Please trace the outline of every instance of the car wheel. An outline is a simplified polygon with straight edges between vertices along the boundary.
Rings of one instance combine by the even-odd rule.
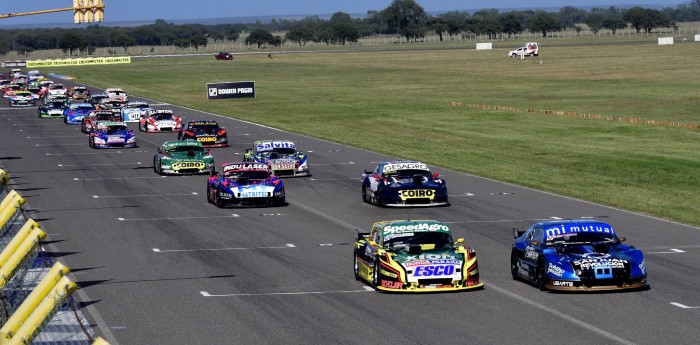
[[[367,194],[366,189],[364,183],[362,185],[362,196],[364,204],[369,202],[367,198]]]
[[[211,196],[211,187],[208,182],[207,185],[207,199],[208,203],[212,203]]]
[[[511,271],[513,281],[518,279],[517,257],[515,249],[513,249],[511,255]]]
[[[224,204],[220,196],[220,194],[218,190],[215,193],[215,205],[220,208],[223,208],[224,206]]]
[[[379,270],[378,268],[379,266],[377,262],[375,262],[373,266],[372,280],[371,284],[374,289],[377,290],[379,278],[378,276],[379,274]]]
[[[95,147],[94,143],[94,139],[93,137],[89,137],[89,146],[93,148]]]
[[[154,172],[159,174],[159,172],[157,168],[158,164],[156,158],[154,158],[153,163],[153,168]]]
[[[536,270],[537,274],[537,278],[536,280],[538,289],[542,291],[546,291],[546,262],[543,260],[539,260],[538,263]]]
[[[359,271],[359,265],[357,256],[357,252],[355,252],[354,257],[354,273],[355,279],[359,281],[360,280]]]

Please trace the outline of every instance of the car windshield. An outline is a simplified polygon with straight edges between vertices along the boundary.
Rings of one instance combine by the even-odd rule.
[[[171,120],[173,116],[173,114],[159,114],[153,116],[154,120],[158,121],[167,120]]]
[[[260,152],[261,155],[265,157],[286,156],[294,155],[297,151],[293,148],[287,148],[281,147],[279,148],[275,148],[271,149],[273,150]]]
[[[81,110],[93,110],[93,107],[89,105],[79,105],[72,109]]]
[[[269,178],[270,174],[268,171],[231,171],[233,172],[227,173],[226,178],[233,181],[242,181],[240,180],[257,181],[264,180]]]
[[[219,126],[215,124],[211,124],[213,125],[194,125],[190,126],[190,130],[191,130],[197,133],[215,134],[219,131]]]
[[[385,176],[389,176],[394,177],[401,179],[405,179],[412,178],[416,175],[420,175],[429,178],[431,177],[430,171],[418,169],[406,169],[402,170],[398,170],[394,172],[389,173],[385,173],[384,177]]]
[[[203,147],[199,146],[191,145],[193,146],[176,146],[166,150],[168,151],[166,152],[187,152],[191,151],[196,152],[202,152],[204,151]]]
[[[62,102],[52,102],[47,105],[51,108],[57,109],[55,108],[62,108],[64,107],[64,103]]]
[[[135,104],[127,104],[128,108],[143,108],[148,107],[148,104],[142,103],[137,103]]]
[[[575,245],[597,243],[617,243],[619,240],[615,234],[595,232],[578,232],[574,233],[569,233],[546,237],[545,242],[545,246],[571,245]]]
[[[120,132],[128,130],[127,129],[127,127],[123,125],[112,125],[105,128],[104,127],[104,132],[109,135],[110,134],[116,134]]]
[[[435,249],[440,249],[450,247],[452,246],[453,242],[450,234],[446,232],[408,232],[404,233],[400,233],[387,235],[384,239],[384,247],[392,249],[397,249],[408,250],[411,245],[435,245]]]
[[[95,115],[95,120],[110,120],[114,118],[114,115],[110,113],[98,113],[96,114]]]

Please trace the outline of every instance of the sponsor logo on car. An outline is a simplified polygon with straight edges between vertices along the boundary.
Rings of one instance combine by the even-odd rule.
[[[549,263],[547,272],[559,277],[562,277],[564,273],[564,271],[561,267],[554,265],[551,263]]]
[[[417,266],[413,274],[415,276],[446,276],[453,275],[455,270],[454,266],[450,265],[436,265],[434,266]]]
[[[552,280],[552,285],[555,286],[570,287],[574,287],[573,282],[567,281],[562,281],[554,280],[553,282]]]
[[[396,163],[388,164],[384,165],[383,170],[384,173],[397,171],[400,170],[407,170],[411,169],[422,170],[429,170],[427,165],[422,163],[416,162],[408,162],[406,163]]]
[[[399,193],[401,200],[414,199],[423,198],[427,198],[431,200],[433,200],[435,196],[435,191],[433,190],[400,190]]]
[[[205,168],[205,163],[201,162],[183,161],[185,162],[177,162],[172,164],[172,166],[174,170],[187,169],[193,168],[200,169],[200,170]]]
[[[415,232],[440,231],[444,231],[449,232],[450,230],[448,226],[443,224],[429,223],[415,223],[417,224],[403,225],[388,225],[383,228],[383,232],[386,234],[390,234],[406,232]]]

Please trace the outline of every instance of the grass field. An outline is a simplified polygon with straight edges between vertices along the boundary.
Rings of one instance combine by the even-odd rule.
[[[543,45],[540,58],[522,61],[506,57],[506,48],[475,52],[472,44],[466,49],[408,50],[305,53],[237,56],[234,61],[215,61],[213,57],[135,59],[130,65],[70,67],[42,70],[77,77],[79,82],[102,87],[118,86],[136,95],[221,114],[405,158],[421,160],[436,165],[649,214],[700,226],[700,130],[605,121],[606,115],[700,124],[699,106],[700,42],[657,47],[655,41],[645,44],[585,44],[574,40],[549,46]],[[257,99],[207,101],[205,83],[255,80]],[[603,119],[596,119],[449,106],[451,101],[509,107],[530,108],[603,115]]]

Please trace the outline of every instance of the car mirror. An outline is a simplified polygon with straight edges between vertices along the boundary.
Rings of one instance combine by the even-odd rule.
[[[440,176],[440,174],[438,173],[434,173],[433,176],[434,177],[436,178]]]
[[[455,243],[459,244],[460,243],[464,243],[464,238],[458,238]]]
[[[620,237],[619,240],[619,242],[623,242],[626,241],[626,237],[622,236],[624,237]]]
[[[373,174],[373,171],[365,170],[364,169],[364,174],[369,175]]]
[[[519,237],[525,232],[523,231],[521,231],[516,228],[511,229],[513,230],[513,237],[517,239]]]
[[[540,243],[537,241],[532,240],[532,241],[529,242],[530,245],[535,246],[539,246]]]
[[[251,154],[252,153],[252,149],[246,149],[245,154]]]

